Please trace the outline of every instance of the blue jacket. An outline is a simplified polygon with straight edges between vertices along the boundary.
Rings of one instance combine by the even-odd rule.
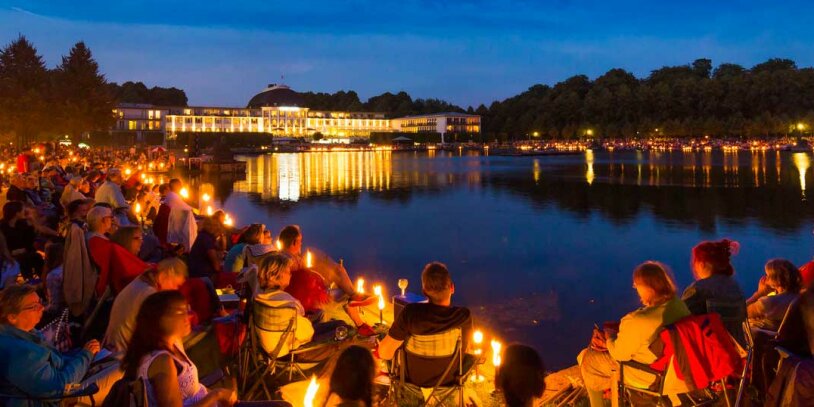
[[[4,399],[1,395],[26,395],[38,397],[49,397],[63,395],[66,384],[79,383],[87,371],[93,355],[85,349],[64,354],[49,345],[36,332],[26,332],[6,324],[0,324],[0,404],[7,406],[38,406],[42,403],[20,400]]]

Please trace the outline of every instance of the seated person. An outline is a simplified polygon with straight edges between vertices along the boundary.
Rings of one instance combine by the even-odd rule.
[[[473,324],[469,309],[451,305],[451,298],[456,290],[446,266],[438,261],[426,265],[422,272],[422,291],[430,302],[408,304],[394,322],[387,335],[378,346],[378,354],[381,359],[392,360],[396,352],[411,335],[426,335],[439,334],[459,327],[462,331],[463,351],[467,350]],[[407,360],[406,373],[407,381],[421,387],[434,387],[451,361],[447,358],[425,358],[417,356]],[[442,385],[453,379],[451,373],[446,380],[442,381]]]
[[[279,307],[288,307],[296,309],[296,328],[294,335],[293,343],[286,343],[281,346],[278,356],[283,356],[302,345],[313,341],[318,342],[333,337],[336,327],[345,324],[341,321],[332,321],[314,324],[305,316],[305,312],[299,301],[285,291],[291,279],[292,260],[288,256],[274,252],[268,254],[261,259],[258,265],[257,275],[260,292],[253,297],[256,306]],[[268,352],[273,352],[281,337],[281,333],[261,331],[260,338],[261,346]],[[331,355],[320,352],[316,354],[302,355],[301,360],[315,361],[322,360]],[[257,321],[257,324],[262,326],[263,321]]]
[[[182,286],[187,277],[188,273],[186,264],[178,258],[169,258],[159,262],[155,268],[149,269],[126,286],[116,297],[113,304],[104,338],[104,347],[115,352],[121,352],[125,351],[135,328],[137,314],[144,299],[157,291],[176,290]]]
[[[134,331],[122,364],[127,379],[143,379],[149,406],[206,406],[225,405],[230,406],[236,402],[236,393],[227,389],[209,390],[199,382],[197,368],[187,355],[183,347],[183,338],[191,333],[191,325],[184,296],[177,290],[168,290],[152,294],[144,300],[138,312]]]
[[[85,344],[83,348],[73,352],[61,353],[45,342],[34,329],[41,319],[44,308],[34,286],[23,285],[7,287],[0,292],[0,394],[40,397],[59,397],[64,393],[66,385],[80,382],[87,371],[94,356],[100,349],[99,343],[93,340]],[[43,404],[24,400],[3,399],[0,396],[0,404],[7,406],[35,406]]]
[[[325,406],[330,407],[373,407],[373,383],[377,366],[371,353],[367,348],[353,344],[339,354],[335,365],[330,375],[329,390]]]
[[[793,353],[790,363],[782,363],[777,370],[776,376],[773,381],[768,377],[771,383],[765,398],[765,406],[807,406],[814,405],[814,380],[814,360],[810,358],[814,351],[814,292],[810,286],[791,306],[786,321],[778,332],[777,344]],[[773,376],[778,365],[776,360],[772,360],[769,364],[765,361],[759,365],[767,366]]]
[[[325,281],[327,286],[333,284],[349,297],[348,305],[352,307],[357,307],[369,305],[376,301],[376,297],[362,294],[356,293],[355,288],[347,272],[343,266],[340,265],[334,268],[321,267],[313,270],[320,274]],[[289,225],[282,229],[279,235],[278,239],[281,245],[281,250],[292,258],[293,262],[292,269],[294,270],[305,269],[305,261],[302,254],[302,244],[303,238],[299,226],[295,225]]]
[[[223,269],[235,273],[239,273],[245,266],[245,256],[244,251],[246,247],[262,243],[265,232],[265,225],[261,224],[252,224],[245,229],[240,235],[237,243],[230,248],[224,259],[224,265]]]
[[[595,329],[591,345],[581,353],[580,368],[590,402],[591,407],[601,407],[603,403],[603,392],[611,387],[611,372],[618,369],[618,362],[631,360],[646,364],[650,364],[656,361],[657,357],[649,347],[658,337],[659,333],[664,326],[674,323],[691,314],[685,303],[677,298],[675,284],[666,267],[658,262],[645,262],[635,269],[633,275],[633,285],[644,307],[638,309],[624,316],[621,321],[617,330],[607,327],[602,331]],[[630,377],[637,382],[650,380],[652,376],[637,377],[635,370],[629,374],[626,370],[625,377]]]
[[[801,278],[799,270],[789,261],[782,259],[772,259],[765,264],[765,275],[760,279],[757,291],[746,301],[748,305],[747,312],[751,326],[772,331],[777,331],[784,317],[789,306],[799,295],[801,287]]]
[[[141,230],[136,226],[125,226],[113,233],[122,245],[116,243],[106,236],[112,230],[114,217],[113,213],[109,208],[102,206],[96,206],[87,213],[87,220],[89,229],[87,243],[91,259],[100,272],[96,285],[96,293],[100,298],[109,286],[114,294],[119,292],[138,276],[153,265],[144,262],[136,255],[141,245]]]
[[[724,239],[716,242],[710,241],[701,242],[692,249],[691,258],[692,271],[695,281],[684,290],[681,298],[694,316],[708,313],[706,304],[709,299],[731,303],[742,303],[746,301],[742,290],[733,276],[735,271],[731,263],[731,256],[738,253],[739,243]],[[746,344],[742,327],[743,320],[735,323],[725,323],[727,330],[741,345]]]

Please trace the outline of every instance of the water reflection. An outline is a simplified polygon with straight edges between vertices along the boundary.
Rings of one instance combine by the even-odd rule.
[[[327,195],[339,195],[362,190],[382,191],[390,189],[393,175],[391,151],[372,151],[370,152],[321,152],[298,154],[291,153],[283,154],[273,154],[247,159],[247,177],[245,181],[239,181],[234,184],[234,189],[239,192],[254,193],[260,194],[263,200],[276,200],[296,202],[304,198]]]
[[[585,175],[588,185],[592,184],[595,178],[594,170],[593,166],[594,162],[594,155],[592,149],[587,149],[585,153],[585,159],[587,166],[586,175]]]
[[[794,163],[799,173],[799,179],[801,191],[803,199],[805,199],[806,185],[806,174],[810,164],[809,156],[805,153],[799,152],[798,153],[794,153],[793,158]]]

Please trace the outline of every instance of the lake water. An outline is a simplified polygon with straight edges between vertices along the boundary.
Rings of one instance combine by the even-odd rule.
[[[242,180],[223,178],[211,180],[220,204],[236,217],[237,223],[263,222],[276,234],[284,224],[298,224],[303,228],[305,245],[316,247],[343,260],[352,277],[362,274],[369,281],[384,281],[389,293],[397,292],[396,279],[408,277],[411,291],[420,292],[420,271],[427,262],[437,260],[449,265],[457,289],[452,301],[473,308],[479,322],[508,341],[526,342],[540,350],[550,370],[574,364],[577,352],[587,344],[593,323],[616,319],[638,306],[631,280],[632,269],[643,260],[659,260],[672,267],[681,290],[691,282],[689,267],[690,248],[700,240],[728,237],[741,242],[741,252],[733,258],[737,278],[747,295],[753,291],[767,259],[784,256],[799,265],[812,258],[812,203],[814,184],[806,191],[806,179],[810,180],[810,157],[802,153],[755,152],[723,153],[591,152],[570,156],[532,157],[501,157],[428,151],[424,152],[360,152],[280,154],[241,158],[248,162],[247,176]]]

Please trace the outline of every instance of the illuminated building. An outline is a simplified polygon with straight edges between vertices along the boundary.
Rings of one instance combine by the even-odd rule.
[[[445,113],[389,119],[385,113],[371,112],[318,111],[309,109],[300,94],[281,84],[272,84],[251,98],[246,108],[224,107],[169,107],[138,104],[121,104],[113,111],[117,121],[111,131],[136,133],[137,140],[144,140],[143,135],[151,132],[173,137],[180,133],[267,133],[277,137],[296,138],[311,137],[320,133],[327,140],[346,142],[353,138],[366,138],[375,133],[391,133],[395,132],[412,133],[425,132],[442,133],[480,133],[480,116],[457,113]]]
[[[413,116],[408,116],[392,120],[392,125],[395,131],[406,133],[434,132],[441,134],[448,133],[462,133],[475,134],[480,133],[480,116],[454,112],[446,112],[432,114]]]

